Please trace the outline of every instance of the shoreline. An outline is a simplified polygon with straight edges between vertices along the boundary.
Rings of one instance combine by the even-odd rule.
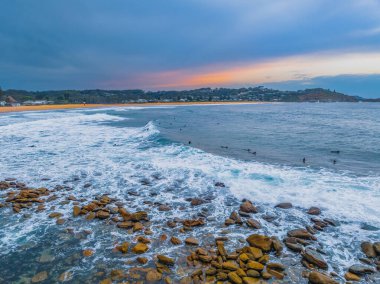
[[[64,104],[60,105],[56,104],[52,105],[25,106],[18,106],[14,107],[8,106],[4,107],[0,107],[0,113],[20,112],[29,111],[59,110],[70,109],[90,109],[112,107],[134,107],[157,106],[166,106],[199,105],[229,105],[252,104],[258,104],[267,103],[269,102],[249,101],[230,102],[220,101],[216,101],[214,102],[179,102],[147,103],[137,103],[115,104],[85,104],[87,105],[79,104]]]

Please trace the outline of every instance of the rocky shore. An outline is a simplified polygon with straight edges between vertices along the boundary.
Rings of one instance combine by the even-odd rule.
[[[21,222],[36,215],[47,218],[48,222],[54,223],[67,241],[71,238],[84,239],[96,234],[95,230],[82,229],[78,224],[94,223],[104,233],[103,224],[111,235],[114,232],[125,237],[107,245],[114,248],[109,252],[117,258],[124,256],[128,257],[128,261],[120,261],[120,268],[103,261],[103,265],[95,268],[83,279],[78,280],[75,269],[68,269],[59,272],[43,270],[43,263],[55,263],[57,255],[43,254],[36,260],[42,265],[35,271],[26,271],[26,275],[16,283],[53,283],[58,282],[81,283],[207,283],[305,283],[322,284],[345,283],[380,283],[380,242],[373,242],[363,239],[357,250],[359,256],[353,265],[338,268],[326,260],[326,256],[329,252],[324,250],[324,243],[319,237],[320,233],[332,230],[339,233],[340,221],[324,217],[320,208],[312,207],[304,210],[303,214],[308,217],[308,224],[300,223],[298,227],[287,230],[285,237],[280,238],[275,235],[265,235],[262,222],[268,226],[279,227],[274,216],[267,214],[252,201],[243,199],[237,206],[233,205],[225,209],[226,215],[223,221],[208,216],[207,209],[210,199],[201,197],[185,198],[182,204],[154,202],[140,196],[139,192],[128,191],[128,200],[107,194],[95,195],[92,199],[77,197],[73,188],[66,185],[58,185],[53,188],[33,188],[11,177],[0,182],[0,214],[5,218],[16,218]],[[93,260],[100,255],[103,243],[95,240],[96,248],[78,246],[75,258]],[[176,211],[186,211],[187,206],[197,213],[185,218],[172,217]],[[294,207],[290,202],[277,204],[274,209],[286,212]],[[9,283],[10,279],[7,275],[7,270],[2,269],[0,276],[0,283]],[[226,187],[222,182],[214,182],[215,191]],[[246,239],[236,238],[233,232],[238,230],[244,235]],[[138,199],[143,210],[131,205]],[[172,211],[171,217],[165,217]],[[90,183],[83,187],[91,187]]]

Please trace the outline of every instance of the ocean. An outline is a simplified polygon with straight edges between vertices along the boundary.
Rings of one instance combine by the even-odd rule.
[[[126,233],[108,223],[91,222],[79,217],[72,217],[72,204],[64,201],[68,194],[74,195],[78,203],[83,203],[105,193],[125,203],[130,210],[148,210],[150,217],[152,237],[158,239],[163,234],[187,237],[162,225],[166,220],[205,217],[209,225],[194,229],[190,234],[201,239],[206,235],[225,233],[224,221],[244,198],[252,201],[260,210],[255,216],[263,225],[259,232],[283,238],[288,230],[309,224],[310,217],[305,213],[311,205],[321,208],[323,216],[339,221],[338,227],[320,233],[318,239],[322,242],[329,270],[341,274],[361,256],[360,241],[380,241],[380,103],[265,103],[237,105],[201,105],[84,109],[0,114],[0,181],[12,177],[30,186],[54,188],[58,185],[67,187],[67,193],[58,195],[58,199],[51,201],[49,211],[62,213],[66,223],[58,227],[55,220],[42,213],[30,212],[22,218],[10,208],[0,208],[0,264],[3,268],[0,283],[24,283],[40,270],[48,271],[49,279],[57,279],[65,270],[75,275],[75,283],[97,281],[101,275],[95,275],[100,271],[107,273],[116,266],[127,270],[135,260],[135,255],[116,255],[112,251],[116,243],[125,240],[133,242],[135,235]],[[184,257],[188,251],[165,245],[153,244],[147,256],[163,253],[179,258]],[[228,233],[231,247],[247,236],[247,229],[235,228]],[[208,201],[205,206],[191,207],[186,199],[197,197]],[[82,258],[79,252],[90,247],[95,251],[93,259]],[[273,207],[280,202],[291,202],[294,207],[286,211]],[[156,207],[167,204],[172,210],[162,212]],[[273,216],[274,223],[265,221],[265,216]],[[288,283],[303,283],[297,277]],[[225,187],[214,186],[218,182],[224,183]],[[74,228],[68,235],[66,227]],[[42,256],[51,261],[40,261]]]

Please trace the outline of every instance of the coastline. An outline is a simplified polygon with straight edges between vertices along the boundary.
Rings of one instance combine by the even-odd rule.
[[[211,102],[179,102],[147,103],[137,103],[115,104],[85,104],[87,105],[79,104],[68,104],[56,105],[58,104],[50,105],[26,106],[20,106],[12,107],[8,106],[4,107],[0,107],[0,113],[18,112],[31,111],[58,110],[69,109],[86,109],[110,107],[134,107],[157,106],[167,106],[190,105],[219,105],[224,104],[228,105],[251,104],[257,104],[266,103],[268,102],[250,101],[229,102],[221,101]]]

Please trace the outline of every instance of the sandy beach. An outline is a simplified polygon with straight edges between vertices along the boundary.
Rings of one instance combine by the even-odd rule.
[[[216,102],[176,102],[154,103],[139,103],[117,104],[85,104],[87,105],[79,104],[46,105],[28,106],[22,106],[12,107],[8,106],[4,107],[0,107],[0,113],[17,112],[32,111],[55,110],[72,109],[93,108],[116,107],[129,107],[133,106],[137,107],[154,106],[162,106],[185,105],[212,105],[219,104],[217,105],[224,104],[258,104],[263,102],[244,101],[234,102],[220,102],[214,101]]]

